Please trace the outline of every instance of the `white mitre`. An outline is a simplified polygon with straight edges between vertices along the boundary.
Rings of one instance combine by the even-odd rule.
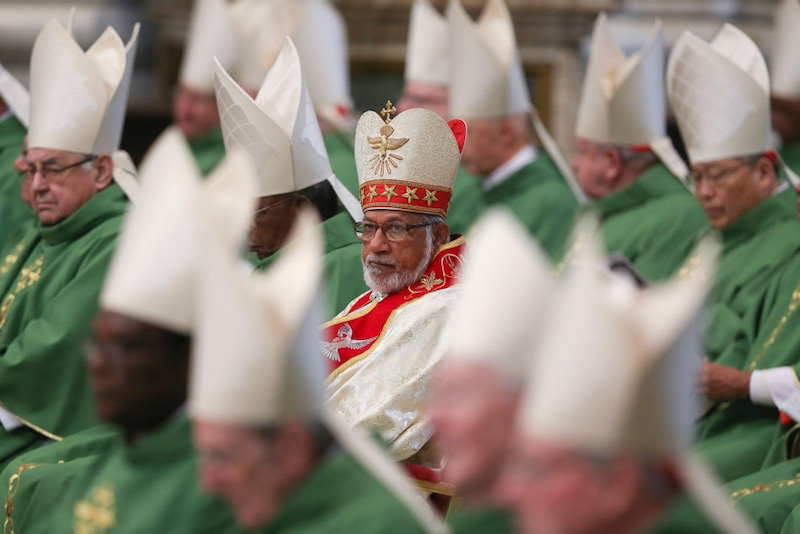
[[[361,220],[360,208],[357,201],[333,174],[316,116],[304,80],[304,73],[296,50],[290,38],[286,38],[284,48],[266,77],[254,101],[217,63],[214,79],[216,87],[217,101],[226,150],[243,149],[256,167],[259,185],[255,196],[262,197],[296,192],[326,180],[330,183],[354,220]]]
[[[693,164],[760,154],[769,150],[771,138],[770,95],[769,77],[766,64],[756,44],[739,29],[726,23],[709,44],[690,32],[684,32],[672,48],[667,69],[667,92],[692,165]]]
[[[449,32],[447,19],[436,10],[429,0],[415,0],[412,6],[410,16],[408,39],[406,50],[404,77],[406,81],[430,85],[447,86],[449,82],[450,66]]]
[[[450,0],[446,13],[450,32],[450,99],[449,104],[451,116],[467,119],[493,119],[529,113],[531,106],[529,92],[518,53],[512,19],[503,0],[489,0],[477,22],[473,22],[459,0]]]
[[[774,22],[772,57],[770,72],[772,94],[779,97],[790,99],[800,99],[800,64],[797,60],[797,52],[800,48],[800,2],[796,0],[784,0],[775,11]]]
[[[252,191],[255,186],[254,172],[247,158],[241,152],[228,157],[204,181],[186,141],[178,129],[170,128],[151,147],[141,167],[141,185],[136,204],[129,209],[101,294],[100,303],[104,309],[113,311],[187,335],[193,331],[197,302],[197,267],[201,261],[199,225],[201,219],[224,230],[225,251],[233,255],[239,251],[245,240],[253,207]]]
[[[341,130],[352,131],[352,125],[347,116],[353,105],[351,95],[348,50],[347,28],[344,19],[337,9],[327,1],[305,0],[302,4],[305,8],[302,19],[291,34],[302,64],[306,83],[314,108],[319,115]]]
[[[647,147],[660,157],[675,175],[682,179],[687,175],[688,170],[673,146],[666,132],[666,101],[664,85],[664,60],[662,23],[657,21],[646,43],[638,53],[627,58],[612,36],[605,13],[601,13],[596,22],[592,38],[590,55],[579,107],[576,128],[576,136],[594,143],[631,147]]]
[[[198,91],[210,93],[214,91],[213,75],[214,69],[214,58],[216,58],[225,69],[231,69],[236,63],[240,45],[237,28],[230,9],[225,0],[196,0],[190,21],[179,77],[179,83]]]
[[[318,326],[319,289],[322,271],[323,239],[318,217],[309,210],[303,210],[297,217],[287,244],[274,264],[266,271],[249,274],[234,254],[217,250],[215,228],[208,227],[208,247],[204,255],[198,327],[193,350],[194,366],[190,383],[189,405],[192,416],[207,421],[255,426],[266,426],[280,422],[289,416],[312,417],[321,413],[325,372]]]
[[[44,27],[37,38],[32,51],[30,83],[31,93],[28,144],[29,148],[45,148],[85,154],[112,154],[119,146],[136,49],[139,25],[135,25],[127,46],[110,26],[85,53],[66,30],[53,18]]]
[[[12,75],[0,63],[0,96],[5,102],[16,118],[27,128],[29,124],[30,95],[27,89]]]
[[[475,224],[468,238],[470,244],[469,253],[461,283],[463,290],[460,302],[451,320],[452,342],[448,350],[448,361],[483,365],[496,373],[510,386],[516,386],[523,382],[530,362],[530,343],[542,333],[540,328],[551,305],[550,297],[553,285],[552,267],[546,256],[521,224],[507,211],[498,209],[489,212]]]

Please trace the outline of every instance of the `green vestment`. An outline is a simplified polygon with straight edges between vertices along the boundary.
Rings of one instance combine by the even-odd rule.
[[[323,138],[332,170],[341,183],[353,194],[357,200],[359,197],[359,188],[358,179],[354,155],[354,149],[352,144],[353,134],[346,134],[342,132],[336,131],[325,134]]]
[[[719,404],[702,420],[699,450],[722,474],[727,481],[771,466],[784,460],[785,439],[788,428],[780,425],[778,408],[753,404],[748,398]],[[754,331],[755,339],[743,360],[735,351],[727,352],[720,357],[718,362],[747,372],[785,366],[793,366],[796,373],[800,371],[800,310],[796,310],[800,302],[800,252],[788,259],[784,268],[765,291],[762,300],[756,303],[745,321],[745,330]]]
[[[601,217],[602,233],[608,253],[622,253],[648,282],[657,282],[673,276],[689,255],[697,240],[698,234],[708,226],[708,220],[698,201],[679,180],[675,178],[665,166],[659,163],[650,168],[631,184],[591,204]]]
[[[460,166],[455,179],[450,207],[447,214],[447,222],[451,234],[466,235],[469,229],[479,216],[483,209],[483,195],[480,179],[467,173],[464,167]]]
[[[722,254],[712,291],[706,342],[706,352],[710,361],[717,361],[721,354],[738,342],[745,344],[735,352],[740,357],[744,357],[753,341],[759,325],[754,323],[744,323],[744,317],[759,305],[768,286],[783,268],[788,260],[800,247],[800,224],[797,219],[797,212],[786,199],[795,195],[794,191],[786,190],[760,203],[721,231],[723,246]],[[729,358],[726,363],[731,366],[735,363]]]
[[[800,173],[800,141],[796,141],[792,143],[784,144],[779,151],[781,157],[788,167],[796,173]]]
[[[8,246],[10,240],[16,235],[22,227],[33,223],[36,219],[33,209],[21,199],[21,190],[19,177],[17,172],[12,165],[21,153],[26,132],[25,127],[14,117],[12,116],[0,122],[0,252]]]
[[[561,257],[570,234],[578,205],[573,194],[544,151],[539,151],[535,160],[524,167],[490,190],[483,192],[483,200],[486,207],[504,206],[512,211],[553,261],[558,261]]]
[[[361,259],[361,243],[355,236],[352,219],[346,211],[342,211],[322,223],[325,246],[323,261],[323,277],[325,284],[326,301],[325,316],[326,320],[332,318],[341,311],[354,299],[368,290],[363,277],[363,269]],[[264,270],[281,255],[279,250],[278,252],[256,263],[256,270]]]
[[[174,534],[239,532],[229,508],[220,501],[203,492],[198,483],[197,457],[192,444],[190,424],[186,416],[178,415],[132,444],[125,441],[121,430],[112,438],[109,449],[104,453],[94,455],[64,490],[58,506],[46,517],[42,517],[50,526],[50,532],[141,533],[160,532]]]
[[[101,425],[72,435],[60,441],[28,451],[14,458],[0,474],[0,491],[6,491],[6,521],[9,526],[5,534],[51,534],[50,526],[45,519],[61,501],[64,491],[79,477],[86,471],[96,455],[107,452],[118,435],[115,427],[108,425]]]
[[[453,534],[510,534],[514,532],[513,519],[509,512],[500,508],[485,508],[479,510],[465,509],[461,509],[451,514],[448,520]]]
[[[190,148],[199,169],[202,175],[206,176],[224,159],[226,154],[225,149],[222,131],[220,127],[216,127],[215,129],[205,135],[198,138],[188,140]]]
[[[426,532],[409,510],[380,482],[349,454],[340,450],[328,454],[288,497],[272,522],[261,531],[267,534],[322,534],[345,533],[372,534],[410,534]]]
[[[81,344],[90,333],[104,276],[113,251],[127,203],[121,190],[114,184],[92,197],[70,217],[52,226],[33,225],[18,244],[8,247],[0,268],[0,403],[23,422],[24,426],[9,432],[0,426],[0,464],[4,465],[11,457],[47,438],[57,439],[95,425]]]

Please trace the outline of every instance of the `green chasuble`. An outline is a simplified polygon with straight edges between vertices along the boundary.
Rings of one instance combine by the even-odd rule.
[[[102,425],[72,435],[60,441],[28,451],[14,458],[0,474],[0,491],[6,492],[6,521],[10,528],[6,529],[6,534],[24,533],[29,534],[51,534],[50,526],[44,519],[60,502],[65,489],[70,487],[74,480],[87,470],[97,455],[107,452],[118,435],[114,426]]]
[[[288,497],[281,507],[273,521],[260,531],[266,534],[322,534],[347,533],[370,534],[412,534],[425,532],[413,514],[380,482],[350,455],[340,449],[327,454],[320,463]]]
[[[7,254],[0,265],[0,389],[0,403],[23,422],[24,426],[9,432],[0,426],[0,464],[4,465],[11,457],[46,438],[57,439],[95,425],[81,344],[90,331],[106,269],[111,257],[127,203],[121,190],[114,184],[92,197],[70,217],[55,225],[44,227],[37,223],[27,232],[19,243],[6,249]]]
[[[748,398],[719,404],[701,421],[701,441],[697,448],[723,475],[727,480],[769,467],[784,460],[785,439],[788,428],[781,425],[777,408],[753,404]],[[750,347],[743,361],[735,351],[726,352],[717,360],[720,364],[732,366],[744,371],[761,370],[785,366],[794,366],[796,373],[800,372],[800,313],[797,309],[800,302],[800,253],[795,253],[787,262],[784,268],[765,291],[763,299],[754,305],[744,323],[746,330],[756,331],[755,340]]]
[[[511,534],[515,531],[513,525],[514,521],[512,515],[506,510],[499,508],[485,508],[480,510],[466,509],[460,509],[451,514],[448,518],[449,523],[453,534]]]
[[[189,146],[202,175],[206,176],[223,160],[226,154],[221,127],[217,127],[209,133],[199,138],[188,140]]]
[[[633,183],[591,204],[601,217],[603,236],[608,253],[620,253],[628,259],[647,281],[656,282],[669,278],[679,269],[694,247],[698,234],[708,226],[708,220],[698,201],[689,191],[664,165],[659,163],[648,169]]]
[[[783,145],[779,150],[781,157],[789,168],[796,173],[800,173],[800,141],[796,141],[792,143]],[[784,174],[782,170],[781,172],[782,176]]]
[[[126,442],[120,430],[112,439],[108,451],[94,456],[84,464],[84,468],[64,489],[58,505],[40,520],[49,522],[50,532],[141,533],[160,532],[174,534],[238,532],[230,509],[217,499],[203,492],[198,484],[197,456],[192,445],[190,423],[184,415],[177,416],[132,444]]]
[[[483,193],[483,200],[486,207],[505,206],[513,212],[554,262],[560,259],[569,236],[578,205],[571,191],[545,152],[539,151],[535,160],[518,171],[501,183]]]
[[[361,242],[355,237],[352,220],[346,211],[342,211],[322,223],[325,245],[325,250],[323,258],[323,278],[325,282],[326,301],[325,316],[326,320],[331,319],[346,307],[354,299],[368,290],[363,277],[363,269],[361,259]],[[280,250],[278,252],[256,263],[256,270],[265,270],[279,256]]]
[[[710,361],[717,361],[721,354],[738,342],[745,344],[736,351],[740,358],[746,354],[754,340],[759,324],[742,324],[746,314],[751,313],[761,301],[768,286],[800,247],[800,224],[797,219],[797,212],[786,198],[795,195],[794,190],[788,189],[759,204],[721,231],[723,248],[715,281],[712,290],[706,341],[706,352]],[[726,364],[736,366],[734,361],[728,359]]]
[[[451,234],[466,235],[483,210],[483,193],[480,179],[467,173],[463,166],[460,166],[455,179],[450,207],[447,214],[447,222]]]
[[[21,190],[18,172],[13,168],[13,164],[20,155],[26,133],[25,128],[15,117],[11,116],[5,120],[0,121],[0,251],[4,250],[8,245],[11,238],[17,234],[22,227],[33,223],[36,219],[33,209],[21,199]]]
[[[354,155],[354,149],[352,143],[354,134],[346,134],[342,132],[336,131],[323,135],[323,139],[331,166],[334,173],[339,180],[354,196],[357,200],[359,197],[359,190],[358,179]]]

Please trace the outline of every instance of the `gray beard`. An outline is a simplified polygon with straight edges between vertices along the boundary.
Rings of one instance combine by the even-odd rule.
[[[378,260],[380,257],[370,254],[362,261],[365,284],[373,291],[388,294],[398,292],[416,283],[422,277],[429,267],[435,252],[433,244],[429,243],[426,247],[426,251],[418,266],[412,271],[400,271],[387,275],[379,274],[378,270],[372,267],[368,263],[369,260]]]

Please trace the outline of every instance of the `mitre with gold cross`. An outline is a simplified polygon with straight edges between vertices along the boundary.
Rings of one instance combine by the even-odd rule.
[[[363,114],[358,122],[355,140],[355,155],[358,174],[360,199],[363,210],[388,209],[446,216],[452,195],[452,188],[466,138],[466,124],[460,120],[454,120],[448,123],[435,113],[424,109],[413,109],[405,111],[392,120],[396,110],[389,101],[380,114],[370,111]]]

